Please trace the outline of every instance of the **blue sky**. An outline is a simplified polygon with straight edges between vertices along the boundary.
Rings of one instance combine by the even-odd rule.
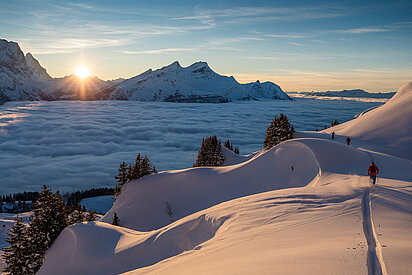
[[[0,0],[0,38],[18,42],[24,52],[31,52],[53,77],[59,77],[73,73],[76,67],[82,64],[88,66],[92,74],[104,79],[134,76],[150,68],[155,69],[178,60],[183,67],[200,60],[207,61],[212,69],[221,74],[232,75],[241,83],[259,80],[275,82],[287,91],[322,90],[360,88],[370,91],[394,91],[412,78],[412,1],[406,1],[180,1],[10,1]]]

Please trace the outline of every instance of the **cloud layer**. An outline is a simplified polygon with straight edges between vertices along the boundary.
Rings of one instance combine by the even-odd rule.
[[[219,104],[193,104],[153,103],[118,101],[70,102],[9,102],[0,107],[0,194],[19,191],[39,190],[41,185],[45,184],[62,191],[82,190],[94,187],[113,186],[118,166],[123,161],[132,163],[137,153],[147,154],[159,170],[178,169],[192,167],[202,139],[215,133],[222,141],[228,138],[245,154],[261,149],[266,129],[274,115],[284,112],[289,117],[297,130],[312,130],[328,125],[334,118],[341,122],[351,119],[354,114],[381,103],[345,101],[330,101],[326,104],[323,100],[297,99],[296,101],[250,102]]]

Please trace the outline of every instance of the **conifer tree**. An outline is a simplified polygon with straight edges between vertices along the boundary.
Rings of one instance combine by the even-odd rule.
[[[9,231],[7,241],[11,246],[3,248],[4,253],[2,256],[6,264],[5,272],[9,272],[11,274],[27,274],[26,262],[28,258],[28,246],[31,245],[27,242],[26,229],[22,219],[17,216],[17,217],[13,226]]]
[[[282,113],[281,112],[280,116],[275,116],[270,125],[267,129],[264,144],[264,148],[269,149],[283,141],[290,139],[292,139],[295,131],[293,127],[290,123],[287,117],[287,116]]]
[[[229,138],[226,142],[225,140],[224,147],[225,147],[232,151],[233,151],[233,145],[230,141]]]
[[[29,227],[27,229],[27,241],[31,244],[29,251],[30,258],[27,262],[28,271],[27,274],[35,274],[38,270],[43,262],[44,254],[50,247],[61,232],[68,224],[67,210],[63,201],[60,196],[58,191],[54,194],[48,187],[44,185],[39,198],[34,205],[33,214],[31,218]]]
[[[220,139],[219,141],[216,136],[211,136],[207,138],[202,140],[202,144],[197,156],[196,163],[192,166],[194,167],[209,166],[219,166],[223,165],[224,161],[224,157],[222,151]]]
[[[237,154],[241,153],[240,152],[239,147],[235,147],[234,149],[234,153]]]
[[[95,221],[97,217],[96,213],[97,212],[91,209],[89,209],[86,215],[85,220],[88,221]]]
[[[119,226],[120,219],[118,217],[116,212],[115,212],[112,220],[112,224],[116,226]]]
[[[146,155],[143,158],[140,153],[136,156],[135,164],[127,166],[127,164],[123,162],[120,166],[118,176],[115,177],[118,182],[114,190],[114,198],[116,199],[119,195],[121,191],[123,186],[129,181],[138,179],[151,174],[158,173],[154,165],[152,165],[149,159]]]
[[[73,224],[78,223],[85,221],[85,216],[83,211],[76,209],[70,214],[69,219],[69,224]]]
[[[118,170],[118,174],[119,175],[115,176],[116,181],[118,182],[114,190],[114,198],[116,198],[120,193],[122,186],[129,181],[131,176],[130,173],[128,165],[124,162],[122,162]]]

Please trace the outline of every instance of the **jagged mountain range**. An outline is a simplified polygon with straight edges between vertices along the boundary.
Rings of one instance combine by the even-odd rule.
[[[197,62],[187,67],[182,67],[177,61],[160,69],[154,71],[150,69],[143,73],[129,79],[121,79],[110,81],[104,81],[96,77],[88,77],[81,79],[73,74],[62,78],[52,78],[34,57],[28,52],[25,56],[17,43],[0,39],[0,102],[20,100],[122,100],[181,102],[218,103],[245,100],[289,100],[290,98],[279,86],[271,82],[261,83],[257,81],[253,83],[241,84],[232,77],[223,76],[216,73],[210,68],[206,62]]]

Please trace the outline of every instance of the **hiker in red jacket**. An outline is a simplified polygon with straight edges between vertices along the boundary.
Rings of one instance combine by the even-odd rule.
[[[375,186],[377,174],[379,173],[379,169],[378,168],[374,163],[373,161],[372,164],[369,166],[367,171],[369,176],[370,176],[370,178],[373,182],[373,183]]]

